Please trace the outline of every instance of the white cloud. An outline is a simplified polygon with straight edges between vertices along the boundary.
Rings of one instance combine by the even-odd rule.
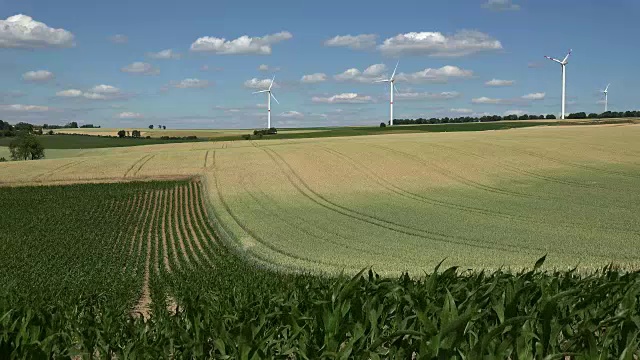
[[[515,81],[513,80],[506,80],[492,79],[492,80],[485,82],[486,87],[487,86],[494,87],[500,87],[511,86],[515,84]]]
[[[456,66],[447,65],[437,69],[429,68],[413,73],[400,73],[396,75],[396,80],[418,83],[424,82],[445,83],[452,79],[458,78],[459,79],[469,78],[473,76],[473,71],[471,70],[462,69]]]
[[[123,44],[128,42],[128,37],[124,35],[121,34],[117,34],[110,37],[109,36],[109,40],[113,43],[118,44]]]
[[[373,34],[361,34],[359,35],[352,35],[336,36],[333,38],[327,40],[323,43],[327,46],[338,47],[346,47],[357,50],[371,48],[375,47],[376,43],[377,35]]]
[[[56,94],[56,96],[61,97],[79,97],[83,95],[83,93],[81,90],[73,89],[67,89],[69,90],[58,91]]]
[[[268,89],[272,81],[272,79],[261,79],[253,78],[244,82],[244,86],[248,88],[255,89]],[[273,88],[274,87],[278,87],[277,83],[274,82]]]
[[[303,75],[300,81],[303,83],[311,84],[312,83],[317,83],[326,81],[327,77],[327,75],[323,73],[315,73],[313,74]]]
[[[117,117],[121,119],[141,119],[145,117],[142,114],[133,112],[123,112],[119,114],[118,115]]]
[[[538,100],[542,100],[545,98],[546,94],[547,93],[541,92],[543,93],[532,93],[522,96],[522,99],[527,100],[534,100],[532,101]]]
[[[74,46],[74,35],[69,31],[62,29],[56,29],[49,27],[45,24],[34,20],[30,17],[25,15],[19,14],[0,21],[0,48],[22,48],[26,49],[47,48],[66,48]]]
[[[13,104],[11,105],[0,105],[0,110],[15,112],[46,112],[51,110],[52,109],[46,106],[30,105],[17,104]]]
[[[157,75],[161,72],[159,69],[152,66],[151,64],[142,62],[135,62],[122,68],[121,67],[121,71],[127,73],[145,75]]]
[[[289,118],[303,118],[304,116],[304,114],[300,112],[296,111],[285,111],[287,112],[283,112],[279,115],[282,117]]]
[[[450,57],[463,56],[481,52],[498,50],[502,49],[502,45],[499,41],[484,33],[477,31],[467,30],[463,30],[449,36],[446,36],[439,32],[412,32],[404,34],[399,34],[394,37],[386,39],[378,48],[384,53],[388,55],[416,55],[445,56]]]
[[[501,99],[485,97],[480,97],[478,98],[474,98],[472,99],[472,103],[477,104],[492,104],[496,105],[503,104],[509,104],[513,101],[505,99]]]
[[[508,110],[503,113],[503,116],[514,115],[520,116],[525,114],[525,111],[519,110]]]
[[[313,97],[311,101],[318,103],[342,103],[349,104],[368,103],[373,101],[372,96],[366,96],[355,93],[342,93],[344,94],[339,94],[328,97]]]
[[[509,11],[520,10],[520,5],[516,4],[513,3],[512,0],[488,0],[486,3],[482,4],[482,7],[488,9],[495,11]]]
[[[202,37],[196,40],[191,46],[191,51],[198,52],[212,52],[218,54],[228,55],[247,54],[270,55],[272,52],[272,45],[293,38],[292,34],[286,31],[273,34],[260,37],[250,37],[245,35],[233,40],[228,41],[224,38],[208,37]]]
[[[450,112],[458,114],[472,114],[473,112],[473,110],[472,109],[462,108],[452,108],[448,110],[450,111]]]
[[[181,58],[181,54],[173,52],[173,50],[171,49],[167,49],[154,53],[147,53],[147,56],[153,59],[179,59]]]
[[[351,68],[346,70],[342,73],[334,76],[337,81],[348,81],[364,83],[370,83],[379,80],[385,79],[387,77],[382,75],[386,72],[386,65],[382,64],[374,64],[365,69],[362,73],[358,68]]]
[[[442,92],[438,93],[422,92],[423,93],[417,92],[402,92],[394,96],[398,99],[405,100],[448,100],[458,98],[461,94],[457,92]]]
[[[54,74],[52,72],[44,70],[38,70],[36,71],[31,71],[27,72],[22,75],[23,79],[23,80],[33,82],[43,82],[51,80],[54,78]]]
[[[259,71],[266,72],[275,72],[280,70],[280,67],[270,67],[269,65],[265,64],[261,64],[258,68]]]
[[[188,88],[205,88],[211,85],[209,82],[210,81],[193,78],[188,78],[179,82],[174,85],[177,88],[185,89]]]
[[[119,88],[109,85],[96,85],[87,91],[83,91],[76,89],[69,89],[56,92],[56,96],[60,97],[71,98],[83,98],[89,100],[116,100],[124,98],[125,96]]]

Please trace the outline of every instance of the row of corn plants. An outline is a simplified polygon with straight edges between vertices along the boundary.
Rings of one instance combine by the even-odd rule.
[[[283,273],[253,265],[218,239],[203,238],[216,233],[201,203],[182,207],[180,211],[189,211],[195,231],[184,232],[184,241],[199,241],[214,264],[204,261],[166,271],[150,279],[151,294],[150,317],[132,316],[131,309],[139,297],[144,271],[122,272],[122,253],[113,251],[116,239],[131,241],[133,229],[122,229],[122,224],[137,224],[136,219],[123,219],[121,210],[130,208],[131,200],[149,191],[175,189],[176,183],[135,183],[125,184],[0,189],[0,201],[12,204],[12,210],[0,218],[0,358],[101,358],[124,359],[145,358],[296,359],[378,359],[382,358],[495,359],[638,359],[640,273],[621,272],[611,267],[589,274],[543,271],[544,257],[530,271],[517,273],[502,271],[488,273],[435,268],[418,279],[404,275],[394,278],[381,277],[366,269],[354,276],[325,277],[320,275]],[[190,184],[190,199],[202,199],[199,187]],[[143,247],[137,264],[144,264],[147,254]],[[147,229],[135,236],[147,239]],[[143,211],[133,211],[131,216],[143,216]],[[171,214],[162,213],[157,215],[168,219]]]

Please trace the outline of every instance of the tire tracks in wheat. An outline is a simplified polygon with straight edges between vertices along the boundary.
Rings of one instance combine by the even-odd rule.
[[[462,245],[491,250],[499,250],[507,252],[521,253],[523,249],[521,246],[491,243],[494,245],[483,244],[478,240],[460,236],[454,236],[421,229],[409,226],[366,214],[361,212],[336,203],[329,200],[312,189],[293,169],[281,156],[274,151],[265,147],[261,147],[272,159],[302,196],[323,207],[332,211],[357,220],[382,228],[395,232],[427,240],[443,243]],[[530,250],[545,251],[544,249],[532,249]]]

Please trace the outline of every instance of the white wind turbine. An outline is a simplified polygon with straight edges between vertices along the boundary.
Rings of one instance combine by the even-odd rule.
[[[610,85],[609,83],[606,88],[603,90],[601,90],[605,97],[605,112],[609,111],[608,110],[608,89]]]
[[[272,95],[271,89],[274,83],[275,78],[275,74],[270,84],[268,89],[254,92],[253,94],[263,93],[267,93],[267,106],[268,110],[267,125],[267,129],[271,129],[271,98],[273,97],[274,100],[279,104],[278,100],[277,100],[273,94]]]
[[[547,56],[544,57],[548,59],[556,62],[560,64],[561,64],[562,70],[562,106],[561,119],[565,119],[565,115],[566,85],[566,73],[565,68],[568,62],[568,59],[571,54],[572,50],[569,50],[568,54],[567,54],[563,60],[560,60]]]
[[[399,64],[399,60],[398,62],[393,72],[393,73],[389,79],[379,80],[375,82],[389,82],[390,84],[390,119],[389,124],[393,126],[393,118],[394,120],[393,113],[394,91],[394,89],[397,93],[397,89],[396,89],[394,84],[395,80],[395,74]]]

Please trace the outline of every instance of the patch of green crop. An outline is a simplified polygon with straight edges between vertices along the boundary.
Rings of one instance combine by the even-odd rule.
[[[554,359],[566,356],[578,359],[638,357],[640,273],[624,273],[611,267],[589,274],[543,271],[545,258],[538,259],[532,270],[514,273],[505,271],[484,272],[438,267],[421,276],[382,277],[366,269],[354,276],[325,276],[276,272],[248,260],[231,247],[220,224],[207,216],[199,185],[186,182],[166,182],[42,187],[0,188],[0,202],[12,205],[0,218],[0,358],[124,358],[315,359],[386,359],[390,358],[451,359]],[[131,312],[148,277],[151,301],[148,320]],[[188,257],[182,257],[179,245],[174,259],[170,245],[181,236]],[[123,239],[133,240],[132,256]]]

